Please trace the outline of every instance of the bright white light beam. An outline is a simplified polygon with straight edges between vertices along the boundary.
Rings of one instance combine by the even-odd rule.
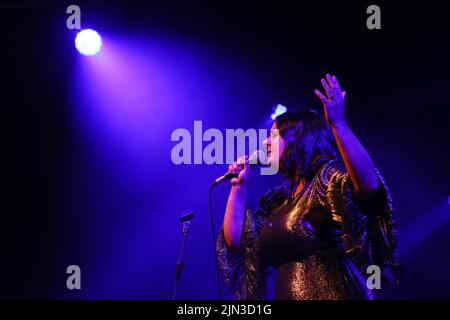
[[[101,37],[98,32],[92,29],[84,29],[78,33],[75,39],[75,46],[78,51],[82,54],[88,56],[92,56],[98,53],[102,46],[102,41]]]

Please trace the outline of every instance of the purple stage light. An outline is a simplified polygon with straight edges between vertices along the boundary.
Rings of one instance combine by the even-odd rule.
[[[102,40],[100,36],[97,31],[90,29],[84,29],[77,34],[75,41],[75,46],[80,53],[87,56],[91,56],[97,54],[100,50],[102,46]]]

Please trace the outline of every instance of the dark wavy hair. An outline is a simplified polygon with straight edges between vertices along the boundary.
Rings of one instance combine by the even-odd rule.
[[[312,179],[319,168],[322,164],[332,159],[341,158],[332,132],[324,117],[316,111],[312,110],[302,110],[283,113],[276,118],[275,122],[281,136],[285,141],[285,149],[280,159],[280,172],[293,184],[297,183],[299,178]]]

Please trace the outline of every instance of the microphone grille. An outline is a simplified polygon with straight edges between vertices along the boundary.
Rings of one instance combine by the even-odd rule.
[[[251,155],[249,158],[249,163],[254,165],[261,164],[265,163],[266,157],[265,153],[263,151],[259,150],[255,150]]]

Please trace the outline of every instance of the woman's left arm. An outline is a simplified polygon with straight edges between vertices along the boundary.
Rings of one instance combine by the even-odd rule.
[[[360,200],[365,200],[378,190],[379,184],[378,177],[372,159],[361,143],[351,130],[345,121],[344,110],[344,104],[346,92],[342,90],[336,77],[327,74],[325,79],[321,80],[326,96],[316,89],[315,93],[323,103],[326,119],[331,128],[346,167],[348,171],[354,187],[353,191],[356,197]]]

